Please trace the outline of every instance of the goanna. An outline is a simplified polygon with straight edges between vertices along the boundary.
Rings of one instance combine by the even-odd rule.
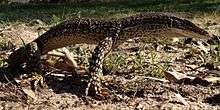
[[[120,44],[129,39],[140,37],[185,37],[206,38],[210,37],[209,33],[187,20],[176,17],[168,14],[160,13],[144,13],[140,14],[115,20],[103,20],[91,19],[87,18],[75,19],[63,22],[54,27],[53,27],[38,38],[24,47],[20,48],[11,54],[8,61],[9,67],[14,68],[19,66],[22,64],[27,63],[27,68],[32,68],[31,71],[40,71],[34,68],[40,66],[39,62],[40,58],[39,56],[45,54],[50,51],[58,48],[81,43],[92,44],[97,44],[97,45],[92,56],[92,60],[90,62],[90,66],[89,71],[91,76],[91,80],[89,84],[89,90],[95,90],[95,95],[101,95],[103,91],[108,90],[102,86],[102,82],[99,77],[102,76],[102,64],[104,59],[112,49],[116,48]]]

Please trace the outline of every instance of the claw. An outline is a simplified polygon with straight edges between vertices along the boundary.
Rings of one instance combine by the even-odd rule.
[[[45,87],[44,84],[44,79],[42,75],[41,74],[33,73],[28,75],[26,74],[24,74],[19,77],[20,78],[15,78],[16,83],[18,83],[21,87],[25,87],[29,86],[32,90],[36,90],[37,86],[40,85],[41,87]]]
[[[90,81],[87,85],[87,87],[85,91],[85,95],[88,96],[89,94],[89,90],[91,86],[91,82]]]
[[[29,79],[34,82],[33,83],[34,88],[36,88],[38,84],[42,87],[44,87],[44,79],[42,75],[35,73],[34,73],[32,77]]]

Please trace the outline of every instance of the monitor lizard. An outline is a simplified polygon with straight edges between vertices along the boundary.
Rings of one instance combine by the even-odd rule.
[[[85,94],[89,95],[88,91],[95,91],[95,95],[101,96],[103,91],[108,90],[102,86],[102,82],[100,78],[102,75],[102,64],[104,59],[112,49],[116,48],[119,45],[129,39],[140,37],[169,37],[182,37],[205,38],[209,38],[210,36],[208,32],[200,28],[191,22],[185,19],[182,19],[172,15],[164,13],[155,13],[143,13],[127,17],[114,20],[103,20],[87,18],[78,18],[66,21],[63,22],[52,28],[30,43],[25,46],[18,49],[12,53],[9,57],[8,63],[10,68],[14,68],[19,66],[24,63],[27,63],[27,68],[33,71],[40,71],[39,69],[34,67],[40,67],[40,57],[38,56],[45,54],[50,51],[59,48],[67,46],[81,43],[92,44],[97,44],[92,55],[92,59],[90,63],[89,71],[91,76],[91,79]]]

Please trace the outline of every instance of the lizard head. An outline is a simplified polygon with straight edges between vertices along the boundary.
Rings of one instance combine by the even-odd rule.
[[[122,25],[123,30],[129,31],[127,30],[138,32],[136,31],[144,32],[144,33],[153,37],[190,37],[203,39],[204,38],[209,38],[210,36],[208,32],[201,28],[197,26],[193,23],[191,21],[174,16],[169,14],[156,12],[157,13],[145,13],[136,15],[121,19]]]

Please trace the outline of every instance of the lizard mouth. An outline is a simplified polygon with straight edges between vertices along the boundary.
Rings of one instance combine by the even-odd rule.
[[[148,35],[152,37],[166,38],[181,37],[189,37],[202,39],[206,39],[210,37],[210,36],[207,32],[206,34],[202,34],[192,31],[186,30],[175,28],[163,28],[165,29],[160,29],[152,31],[149,31]]]
[[[173,20],[172,21],[173,27],[171,24],[171,28],[174,27],[175,29],[170,30],[177,33],[181,33],[187,37],[202,38],[202,39],[207,38],[210,36],[208,32],[201,28],[197,26],[191,22],[185,19],[181,19],[176,17],[172,17]]]

